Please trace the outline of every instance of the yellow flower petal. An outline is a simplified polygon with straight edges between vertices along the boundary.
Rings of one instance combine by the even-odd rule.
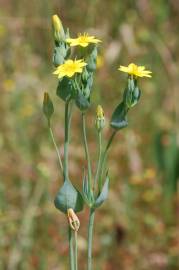
[[[76,38],[70,38],[66,39],[66,42],[70,44],[70,46],[76,46],[87,47],[90,43],[94,43],[95,44],[101,42],[101,40],[97,39],[93,36],[90,36],[86,33],[82,34],[84,35],[78,34],[78,37]]]
[[[83,67],[87,65],[87,63],[85,63],[83,59],[78,60],[74,60],[68,59],[70,60],[66,60],[65,63],[57,67],[55,71],[54,70],[53,74],[58,75],[58,78],[64,78],[62,77],[66,76],[71,78],[75,73],[82,73],[83,69]]]
[[[130,74],[128,75],[133,75],[137,77],[149,77],[149,78],[153,76],[150,75],[152,72],[148,70],[145,70],[145,66],[138,66],[133,63],[129,64],[126,68],[125,66],[121,66],[117,69],[123,72]]]

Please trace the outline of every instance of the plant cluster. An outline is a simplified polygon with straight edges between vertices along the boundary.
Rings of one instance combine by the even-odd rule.
[[[80,34],[75,38],[71,38],[69,30],[65,30],[58,16],[54,15],[52,19],[54,45],[53,62],[55,69],[53,73],[58,79],[56,94],[64,103],[64,155],[62,160],[51,126],[51,118],[54,112],[54,105],[48,93],[44,92],[43,111],[47,120],[49,129],[57,154],[60,168],[63,178],[63,184],[58,191],[54,201],[55,207],[66,215],[69,223],[69,236],[70,270],[78,270],[77,249],[77,233],[81,224],[76,213],[82,211],[85,203],[89,208],[88,241],[88,256],[87,269],[92,270],[92,243],[95,212],[103,203],[108,198],[109,183],[110,179],[106,162],[108,152],[112,142],[117,132],[128,125],[127,116],[131,108],[137,104],[141,96],[141,92],[138,86],[138,77],[151,77],[151,71],[145,70],[145,66],[138,66],[132,63],[127,66],[120,66],[119,70],[128,74],[127,80],[122,99],[114,110],[111,117],[110,124],[112,131],[110,136],[106,145],[103,145],[103,130],[105,127],[105,117],[103,109],[101,105],[97,105],[95,120],[95,127],[98,139],[98,159],[95,172],[92,171],[90,153],[88,147],[86,128],[86,116],[92,101],[91,96],[93,83],[94,73],[96,69],[96,63],[98,55],[98,47],[102,41],[86,33]],[[81,115],[83,141],[87,166],[84,170],[83,175],[83,183],[81,192],[76,188],[74,181],[70,179],[68,162],[69,158],[68,151],[70,134],[71,120],[74,103],[78,108]]]

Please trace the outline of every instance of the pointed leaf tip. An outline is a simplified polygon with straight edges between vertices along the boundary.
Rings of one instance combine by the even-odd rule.
[[[106,175],[106,179],[100,194],[99,195],[95,202],[95,203],[94,207],[97,208],[101,206],[103,202],[107,199],[108,195],[109,187],[109,179],[110,181],[108,174]]]

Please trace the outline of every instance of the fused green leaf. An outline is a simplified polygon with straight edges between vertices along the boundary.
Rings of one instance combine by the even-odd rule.
[[[101,191],[101,192],[97,198],[94,205],[95,208],[100,207],[105,200],[106,200],[108,196],[109,186],[109,177],[107,174],[105,182]]]
[[[113,128],[118,130],[123,128],[127,126],[128,125],[127,118],[127,113],[125,105],[122,101],[116,108],[113,113],[112,116],[110,124]]]
[[[72,81],[66,77],[63,78],[63,79],[59,81],[56,93],[58,97],[60,97],[62,100],[67,101],[71,96],[72,98],[73,92],[74,94],[74,89],[72,83]]]
[[[82,195],[84,200],[89,207],[92,207],[94,203],[94,196],[92,191],[89,185],[89,182],[86,176],[84,174],[83,183],[83,190]]]
[[[90,107],[90,103],[89,98],[87,98],[80,92],[79,92],[76,97],[75,102],[77,106],[81,111],[85,111],[86,110]]]
[[[61,212],[66,213],[69,208],[71,208],[75,211],[73,212],[78,212],[82,211],[84,202],[81,194],[72,184],[70,180],[66,179],[64,182],[63,186],[61,187],[56,196],[54,201],[55,207],[61,211]]]

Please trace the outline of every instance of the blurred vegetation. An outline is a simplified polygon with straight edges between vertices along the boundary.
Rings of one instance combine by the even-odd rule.
[[[111,189],[108,201],[97,214],[94,244],[95,269],[106,270],[116,269],[131,270],[142,270],[157,269],[175,270],[179,269],[179,202],[177,190],[177,181],[179,177],[179,75],[179,1],[151,0],[122,1],[92,0],[88,1],[72,0],[47,1],[1,0],[0,21],[0,48],[1,52],[0,71],[0,113],[1,117],[0,128],[0,259],[0,269],[17,270],[39,269],[37,270],[54,269],[66,270],[68,263],[68,249],[65,217],[56,210],[53,204],[53,200],[62,179],[59,178],[57,159],[42,112],[43,91],[49,91],[57,107],[53,121],[54,131],[59,144],[62,145],[63,137],[63,104],[55,94],[56,79],[52,75],[53,68],[51,59],[53,44],[51,34],[51,15],[57,13],[61,18],[65,26],[69,27],[74,34],[86,31],[94,34],[103,40],[93,93],[94,103],[88,116],[89,128],[88,133],[91,152],[96,156],[95,133],[92,128],[94,124],[94,112],[97,104],[102,103],[108,120],[121,95],[123,84],[123,75],[116,70],[119,64],[126,65],[131,62],[144,65],[153,72],[153,78],[140,81],[142,96],[140,103],[129,117],[129,127],[117,136],[109,157],[111,180]],[[73,118],[73,143],[70,147],[70,167],[72,178],[81,186],[84,151],[80,143],[81,133],[79,115],[77,109]],[[86,254],[86,230],[87,214],[85,210],[80,216],[81,224],[79,244],[80,256],[80,269],[85,269],[84,258]],[[109,133],[107,128],[105,136]]]

